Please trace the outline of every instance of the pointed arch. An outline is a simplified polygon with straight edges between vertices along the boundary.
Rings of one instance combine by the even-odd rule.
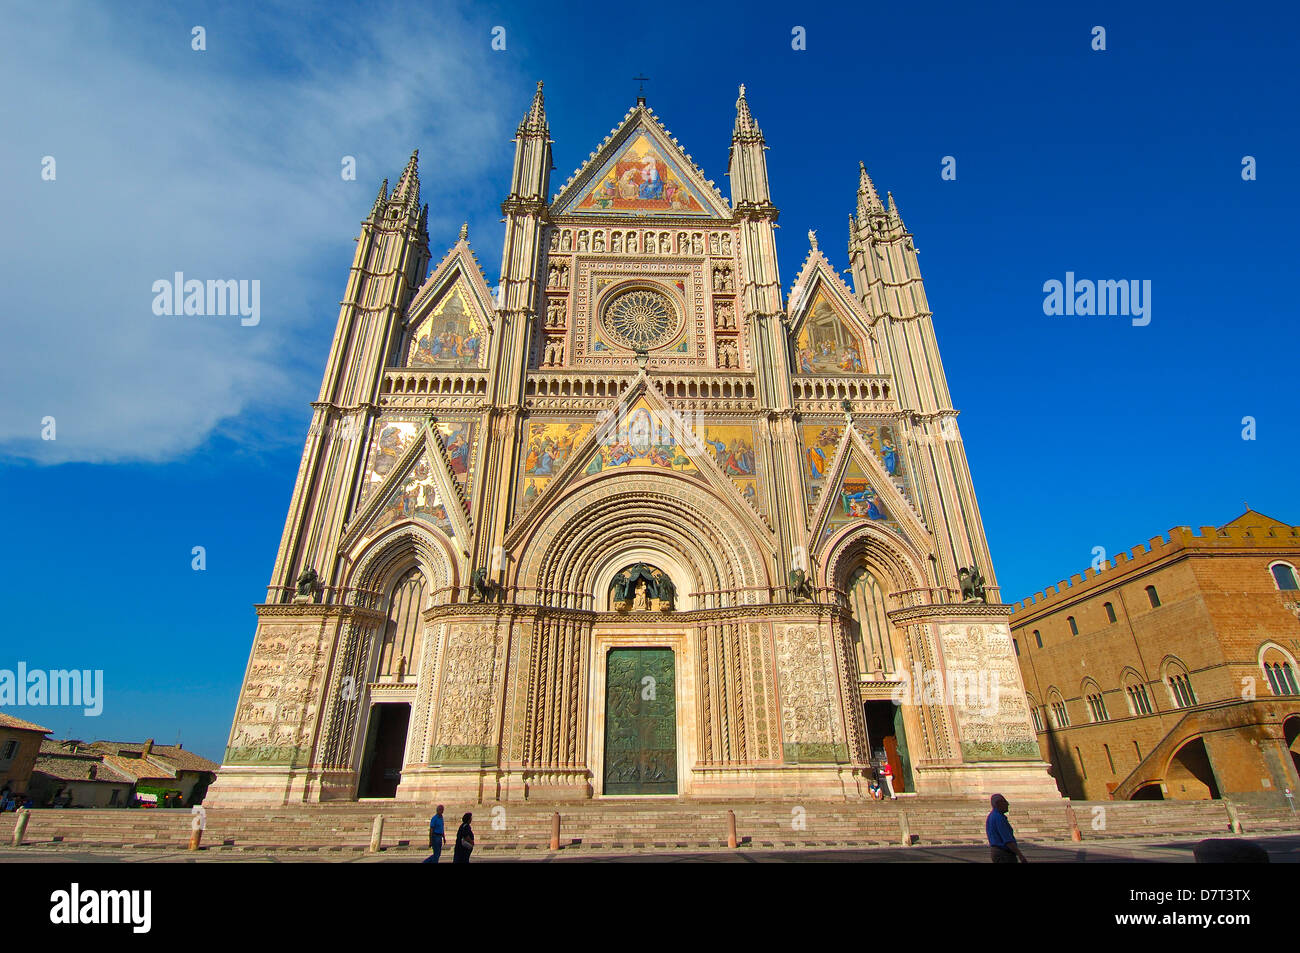
[[[344,575],[347,587],[356,595],[354,601],[374,607],[374,599],[381,598],[410,568],[419,567],[428,581],[428,598],[432,604],[453,600],[455,592],[461,585],[461,561],[448,538],[414,521],[408,520],[391,527],[373,539],[360,545],[347,557],[348,565]]]
[[[719,499],[697,481],[673,472],[609,472],[597,474],[574,485],[552,506],[536,513],[510,547],[524,557],[514,565],[510,583],[521,591],[520,601],[538,601],[581,608],[602,608],[612,576],[627,562],[654,562],[674,579],[679,608],[703,608],[728,604],[767,602],[773,583],[769,569],[770,551],[744,522],[719,518]]]

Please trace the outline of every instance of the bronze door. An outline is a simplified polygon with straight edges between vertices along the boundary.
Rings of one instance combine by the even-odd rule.
[[[607,657],[604,783],[604,794],[644,794],[675,795],[677,791],[677,769],[674,655],[670,649],[612,649]]]

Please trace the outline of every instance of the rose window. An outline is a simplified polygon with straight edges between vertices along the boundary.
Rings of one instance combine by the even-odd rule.
[[[604,319],[605,328],[618,343],[637,351],[647,350],[668,343],[678,329],[677,313],[669,300],[663,293],[647,289],[634,289],[619,294],[610,301],[605,310]]]

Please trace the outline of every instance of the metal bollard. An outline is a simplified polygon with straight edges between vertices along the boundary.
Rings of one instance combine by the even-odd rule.
[[[728,848],[734,849],[738,847],[738,842],[736,828],[736,820],[734,810],[728,810]]]
[[[550,841],[550,850],[557,851],[560,849],[560,832],[561,820],[559,812],[554,812],[552,819]]]
[[[17,811],[16,822],[12,838],[12,846],[17,847],[22,845],[25,834],[30,818],[30,809],[24,808]]]
[[[381,814],[375,817],[372,827],[371,837],[369,847],[369,852],[379,852],[381,848],[381,844],[384,824],[384,816]]]

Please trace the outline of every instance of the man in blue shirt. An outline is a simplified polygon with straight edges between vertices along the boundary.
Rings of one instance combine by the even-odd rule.
[[[994,794],[991,799],[992,808],[986,820],[986,833],[990,849],[992,863],[1024,863],[1028,862],[1015,840],[1013,830],[1006,816],[1009,809],[1009,802],[1000,794]]]
[[[445,839],[444,810],[444,805],[439,804],[436,809],[436,813],[430,820],[430,847],[433,852],[431,862],[438,864]]]

